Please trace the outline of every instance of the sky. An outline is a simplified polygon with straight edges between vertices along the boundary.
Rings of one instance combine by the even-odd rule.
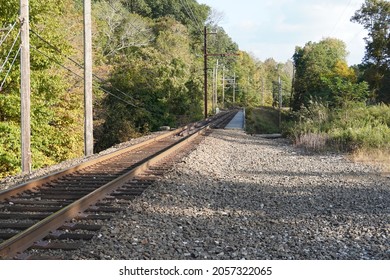
[[[365,0],[196,0],[202,4],[206,4],[224,15],[219,24],[239,47],[242,50],[248,52],[263,61],[268,58],[273,58],[279,62],[285,62],[293,57],[296,45],[303,47],[308,41],[318,42],[324,38],[329,37],[340,39],[346,43],[349,54],[347,58],[348,65],[360,64],[365,52],[365,43],[363,38],[367,36],[367,32],[360,24],[351,22],[350,19],[363,4]]]

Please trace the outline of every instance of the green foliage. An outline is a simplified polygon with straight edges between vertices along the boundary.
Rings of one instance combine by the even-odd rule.
[[[189,35],[185,26],[170,18],[160,18],[156,23],[153,29],[155,33],[155,42],[146,47],[137,48],[122,57],[122,63],[117,65],[111,75],[111,85],[130,95],[132,99],[128,99],[135,105],[123,104],[118,100],[108,95],[105,99],[105,120],[95,149],[100,150],[147,132],[157,130],[161,125],[177,126],[179,120],[184,116],[190,120],[198,118],[201,107],[202,94],[201,85],[199,78],[192,74],[197,65],[197,61],[191,52]]]
[[[385,0],[366,0],[352,18],[352,21],[362,24],[368,32],[368,37],[365,38],[366,44],[366,51],[362,67],[361,67],[365,72],[363,77],[368,82],[373,93],[373,97],[376,101],[390,103],[390,28],[389,24],[390,20],[390,2]]]
[[[185,6],[183,5],[183,1],[177,0],[136,0],[130,1],[125,2],[137,2],[139,9],[132,9],[132,11],[140,14],[146,16],[156,19],[164,17],[171,17],[183,24],[189,26],[193,26],[198,23],[203,24],[207,18],[209,11],[209,7],[205,5],[200,5],[194,0],[189,0],[185,1]]]
[[[389,127],[390,115],[390,108],[386,105],[366,106],[365,102],[373,103],[382,102],[390,103],[390,70],[389,66],[390,52],[390,31],[389,27],[390,15],[390,2],[382,0],[366,0],[351,20],[361,24],[369,31],[366,39],[366,53],[362,65],[348,69],[345,60],[345,47],[342,42],[334,39],[326,39],[318,43],[308,43],[302,48],[297,48],[294,57],[296,72],[294,87],[293,105],[296,121],[285,126],[286,133],[290,135],[296,143],[316,149],[333,149],[347,151],[378,149],[383,150],[390,150],[390,131]]]
[[[41,0],[30,1],[30,27],[32,31],[30,36],[31,52],[31,145],[33,168],[37,168],[53,164],[80,155],[82,151],[82,126],[79,122],[82,117],[82,99],[69,90],[70,86],[66,78],[68,78],[63,69],[57,65],[64,62],[66,58],[58,52],[69,54],[73,48],[67,42],[67,36],[63,31],[67,29],[65,20],[59,20],[64,14],[72,12],[73,1],[69,0],[57,1],[53,0],[39,1]],[[20,128],[19,59],[15,59],[15,64],[0,94],[0,177],[14,174],[20,171]],[[18,16],[19,1],[0,1],[1,10],[0,15],[0,26],[6,25],[13,15]],[[4,52],[9,50],[13,39],[6,42],[1,49],[0,58],[4,60]],[[55,45],[57,50],[50,46],[47,42]],[[16,38],[18,27],[12,37]],[[44,38],[46,42],[39,38],[35,33]]]
[[[279,111],[271,107],[262,107],[258,108],[248,107],[246,110],[246,132],[250,134],[269,134],[280,133],[279,122]]]
[[[279,87],[278,82],[280,77],[282,85],[283,106],[288,106],[290,102],[289,98],[292,80],[293,72],[293,66],[291,61],[287,61],[285,64],[277,63],[273,58],[267,60],[261,64],[262,71],[261,76],[261,82],[258,88],[262,97],[261,105],[272,106],[276,106],[278,103]]]
[[[95,81],[94,98],[94,134],[96,151],[158,129],[162,125],[176,126],[201,119],[203,115],[203,29],[206,24],[209,32],[217,30],[217,34],[208,35],[208,53],[239,53],[238,47],[223,29],[213,23],[210,7],[193,0],[92,0],[94,45],[94,72],[99,78],[100,86]],[[81,67],[66,57],[79,62],[83,60],[82,11],[82,1],[68,0],[30,0],[31,84],[31,123],[32,127],[31,144],[33,168],[47,166],[67,159],[81,156],[83,151],[83,93],[82,80],[77,76],[82,74]],[[254,106],[272,104],[272,83],[280,75],[284,85],[289,88],[291,84],[291,75],[288,64],[279,64],[271,59],[263,63],[243,51],[242,56],[209,57],[209,68],[213,67],[219,58],[219,65],[225,65],[225,78],[231,78],[235,73],[237,78],[236,92],[237,104]],[[20,100],[19,86],[20,82],[19,59],[18,58],[0,93],[0,177],[10,175],[20,171]],[[18,20],[19,0],[0,0],[0,27],[6,27]],[[0,49],[0,62],[4,59],[19,31],[17,25]],[[232,85],[226,84],[226,105],[232,105]],[[17,47],[10,54],[11,59],[17,54]],[[221,103],[221,85],[218,94]],[[4,67],[10,67],[10,60]],[[0,81],[5,76],[1,72]]]
[[[96,2],[92,7],[92,9],[97,26],[97,31],[95,37],[95,42],[99,47],[100,52],[99,56],[108,59],[113,59],[117,54],[128,50],[133,47],[138,47],[148,45],[149,41],[153,39],[153,35],[151,31],[151,24],[149,19],[131,13],[122,5],[120,0],[107,2],[103,1]]]
[[[307,106],[311,100],[321,100],[328,103],[332,106],[342,106],[344,102],[353,101],[361,101],[366,99],[368,95],[368,89],[366,83],[358,84],[354,70],[347,67],[346,60],[346,53],[345,44],[341,41],[336,39],[328,38],[316,43],[308,42],[304,48],[297,47],[294,57],[294,62],[296,71],[294,84],[293,109],[297,111],[303,106]]]
[[[384,67],[389,68],[388,63],[390,59],[390,29],[389,25],[390,19],[390,2],[383,0],[366,0],[352,18],[352,21],[362,24],[369,33],[369,37],[365,38],[366,44],[366,54],[364,60],[367,63],[372,63],[378,67]]]
[[[12,122],[6,122],[2,121],[0,124],[0,177],[10,175],[20,171],[20,141],[19,137],[20,133],[20,128],[19,124]]]
[[[364,101],[368,98],[368,85],[366,82],[358,83],[351,82],[350,80],[341,78],[336,76],[337,77],[326,78],[322,78],[322,83],[326,86],[327,90],[328,100],[332,106],[341,107],[345,104],[351,101],[355,102]]]
[[[296,120],[289,123],[285,126],[284,130],[294,141],[297,144],[318,150],[330,150],[353,151],[360,149],[381,149],[386,150],[390,149],[390,107],[384,104],[373,106],[367,106],[362,103],[350,103],[344,104],[344,107],[336,110],[330,108],[323,104],[314,102],[307,107],[296,114]]]

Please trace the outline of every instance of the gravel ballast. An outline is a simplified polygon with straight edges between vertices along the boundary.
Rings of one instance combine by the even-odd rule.
[[[123,149],[128,147],[148,140],[156,137],[166,132],[163,131],[159,131],[137,138],[132,139],[126,142],[118,144],[112,147],[87,157],[78,158],[72,159],[47,167],[34,170],[29,174],[23,174],[21,173],[14,176],[11,176],[0,179],[0,191],[5,190],[9,188],[17,185],[22,184],[30,180],[34,180],[72,167],[76,166],[89,160],[97,158],[114,152],[120,149]]]
[[[238,130],[215,130],[196,149],[175,166],[173,170],[155,183],[139,197],[128,204],[126,209],[108,222],[96,237],[78,251],[64,252],[65,259],[234,259],[390,259],[390,179],[380,174],[374,167],[350,162],[341,155],[310,154],[294,147],[284,139],[268,139],[248,135]]]

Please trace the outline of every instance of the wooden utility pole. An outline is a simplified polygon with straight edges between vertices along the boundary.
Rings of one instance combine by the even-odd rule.
[[[207,76],[208,67],[207,58],[207,28],[205,25],[204,30],[204,116],[206,120],[208,113],[208,103],[207,105],[208,100],[208,96],[207,83],[208,83]]]
[[[205,25],[204,30],[204,110],[205,108],[204,113],[205,118],[207,118],[208,112],[208,85],[208,79],[207,74],[208,68],[208,64],[207,62],[208,56],[217,56],[221,57],[232,56],[239,56],[239,54],[235,53],[233,53],[211,54],[207,53],[207,35],[210,34],[218,34],[214,32],[210,33],[207,32],[207,28]]]
[[[212,103],[212,111],[214,114],[215,106],[215,84],[216,82],[215,77],[216,69],[214,65],[213,69],[212,80],[212,101],[211,99]]]
[[[215,91],[214,96],[214,112],[215,114],[218,106],[218,70],[219,66],[219,62],[218,58],[216,63],[215,70],[215,88],[214,93]]]
[[[234,73],[233,84],[233,105],[235,102],[235,98],[236,84],[236,73]]]
[[[225,66],[223,66],[223,70],[222,85],[222,107],[225,108]]]
[[[31,104],[30,99],[31,92],[30,83],[30,53],[29,30],[29,4],[28,0],[20,0],[20,12],[21,34],[21,67],[20,65],[21,79],[20,91],[21,97],[21,157],[22,173],[31,173],[31,139],[30,116],[30,108]]]
[[[278,91],[279,103],[278,101],[279,105],[279,129],[281,126],[281,118],[282,102],[282,85],[280,75],[278,78]]]
[[[89,156],[93,154],[93,120],[92,97],[92,31],[91,8],[91,0],[84,0],[84,148],[85,156]]]

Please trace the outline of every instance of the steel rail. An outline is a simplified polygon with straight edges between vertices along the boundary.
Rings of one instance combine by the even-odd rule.
[[[30,247],[37,241],[45,237],[52,231],[58,228],[68,221],[77,216],[84,211],[127,182],[147,169],[152,165],[181,148],[188,143],[192,141],[199,135],[209,128],[209,124],[197,129],[197,131],[185,137],[177,142],[157,153],[156,156],[146,159],[142,164],[134,168],[125,174],[106,184],[92,192],[86,196],[74,202],[20,233],[0,244],[0,259],[11,259],[19,253],[23,252]],[[60,172],[55,175],[45,177],[39,180],[41,185],[41,180],[46,182],[64,174]],[[78,170],[92,164],[85,163],[72,168]],[[177,134],[180,129],[167,133],[170,135]],[[124,152],[125,148],[113,154],[117,155]],[[103,158],[109,158],[113,156],[111,153]],[[148,143],[158,141],[152,138]],[[166,133],[164,137],[156,137],[161,139],[168,137]],[[36,182],[32,185],[37,186]],[[141,145],[137,145],[138,147],[146,144]],[[66,171],[66,173],[71,173]]]
[[[173,135],[178,135],[183,132],[195,128],[195,126],[185,126],[166,133],[165,133],[129,147],[121,149],[103,156],[78,164],[74,166],[57,172],[49,175],[43,176],[15,186],[5,190],[0,191],[0,202],[4,201],[9,198],[17,195],[23,192],[28,191],[34,191],[34,188],[54,180],[61,177],[75,172],[94,165],[124,153],[132,151],[136,149],[150,144],[169,137]],[[201,127],[205,126],[209,123],[213,122],[215,120],[212,118],[207,118],[205,121],[207,124],[202,125]]]
[[[4,201],[10,197],[15,196],[21,193],[29,190],[34,192],[34,188],[54,180],[65,175],[70,174],[88,167],[99,163],[119,155],[123,153],[129,152],[136,149],[179,133],[185,129],[185,128],[179,128],[177,129],[150,139],[146,141],[127,147],[97,158],[74,166],[57,172],[56,173],[45,176],[17,185],[14,187],[1,191],[0,192],[0,202]]]

